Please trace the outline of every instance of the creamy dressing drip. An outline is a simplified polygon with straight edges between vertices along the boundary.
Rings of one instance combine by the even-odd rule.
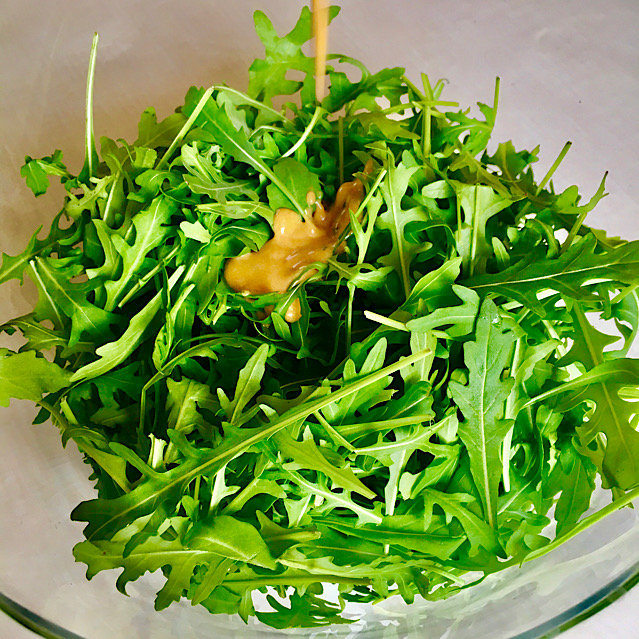
[[[307,202],[313,212],[307,220],[303,220],[297,212],[282,207],[276,212],[273,224],[274,236],[264,244],[260,250],[251,252],[227,261],[224,271],[225,281],[235,291],[247,295],[258,295],[272,293],[284,293],[294,281],[298,279],[305,268],[314,263],[325,263],[336,252],[344,249],[337,246],[341,235],[350,222],[350,211],[357,212],[364,195],[364,188],[360,178],[340,185],[334,202],[328,209],[315,200],[314,193],[308,193]],[[300,300],[295,300],[288,308],[284,318],[289,322],[295,322],[301,318]],[[301,278],[306,279],[316,271],[309,269]],[[366,166],[365,173],[371,172],[372,166]]]

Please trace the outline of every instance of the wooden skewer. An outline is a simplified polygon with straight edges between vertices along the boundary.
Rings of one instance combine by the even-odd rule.
[[[313,26],[313,32],[315,40],[315,63],[316,97],[319,103],[322,101],[325,95],[326,75],[327,42],[328,38],[328,20],[329,14],[326,0],[312,0]]]

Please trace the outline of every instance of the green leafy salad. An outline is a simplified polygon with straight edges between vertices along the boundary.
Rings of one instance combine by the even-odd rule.
[[[306,7],[291,32],[280,38],[263,12],[255,13],[256,30],[267,51],[250,66],[247,93],[224,86],[189,89],[183,105],[159,122],[151,107],[142,114],[134,143],[101,137],[97,154],[90,117],[95,45],[90,63],[85,164],[78,176],[67,170],[60,151],[41,159],[27,157],[21,173],[36,196],[46,192],[51,175],[59,177],[68,194],[44,239],[35,234],[20,255],[2,257],[0,283],[29,276],[40,294],[34,310],[0,327],[25,339],[20,351],[0,350],[0,406],[13,398],[34,400],[41,408],[35,422],[54,421],[65,445],[72,439],[91,467],[96,497],[77,506],[70,517],[87,525],[73,556],[88,565],[88,578],[103,570],[118,569],[117,589],[149,572],[161,571],[166,579],[154,603],[159,610],[184,597],[214,613],[238,614],[281,629],[349,622],[342,614],[348,602],[375,603],[397,594],[405,601],[446,598],[487,575],[542,555],[639,495],[638,362],[627,355],[638,328],[639,243],[611,238],[583,223],[586,215],[604,195],[604,185],[585,203],[575,187],[556,193],[550,179],[567,148],[540,182],[531,172],[537,151],[517,151],[510,141],[487,150],[497,106],[479,103],[479,118],[440,97],[444,82],[411,82],[398,67],[371,74],[361,63],[342,55],[329,56],[327,97],[317,102],[312,59],[301,50],[311,36],[311,13]],[[250,294],[230,288],[223,273],[230,258],[259,250],[272,236],[274,213],[288,207],[308,223],[313,200],[331,205],[341,184],[359,178],[364,193],[331,257],[308,265],[284,292]],[[597,482],[611,493],[610,503],[598,512],[588,512]],[[271,608],[253,606],[256,591],[264,593]],[[299,303],[300,318],[287,322],[286,311]]]

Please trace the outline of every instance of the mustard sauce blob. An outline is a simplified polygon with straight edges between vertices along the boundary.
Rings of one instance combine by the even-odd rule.
[[[258,250],[227,260],[224,271],[224,278],[231,289],[246,295],[259,295],[271,293],[284,293],[309,265],[319,262],[324,264],[334,253],[344,249],[337,246],[341,235],[350,222],[350,211],[357,212],[364,196],[364,188],[360,178],[340,185],[334,203],[326,210],[321,202],[316,202],[314,193],[308,193],[307,202],[314,211],[307,221],[303,220],[298,213],[286,208],[277,209],[273,224],[274,235]],[[290,324],[300,319],[301,311],[299,300],[295,300],[286,311],[285,318]],[[305,280],[315,271],[309,270],[302,276]],[[365,169],[364,173],[370,173],[372,166],[372,162]]]

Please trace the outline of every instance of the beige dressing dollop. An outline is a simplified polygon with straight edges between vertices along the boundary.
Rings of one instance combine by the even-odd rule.
[[[297,212],[284,208],[277,209],[273,224],[274,236],[264,244],[260,250],[251,252],[227,261],[224,271],[225,280],[234,291],[249,295],[256,295],[285,292],[307,266],[317,262],[326,263],[336,250],[341,235],[351,220],[349,211],[357,212],[364,195],[364,188],[360,179],[340,185],[334,203],[327,210],[316,200],[314,194],[309,193],[308,204],[315,210],[307,222]],[[295,300],[289,307],[285,315],[286,322],[295,322],[301,318],[300,300]],[[371,172],[372,166],[366,165],[365,173]],[[312,270],[305,273],[305,278],[312,274]]]

